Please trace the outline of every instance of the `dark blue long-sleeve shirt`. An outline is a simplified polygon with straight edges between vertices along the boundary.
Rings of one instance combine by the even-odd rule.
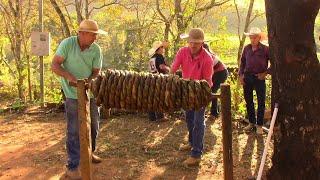
[[[260,43],[259,43],[258,47],[259,48],[254,51],[252,49],[252,45],[250,44],[246,46],[245,47],[242,54],[241,58],[241,62],[239,71],[239,75],[243,75],[244,73],[255,74],[266,72],[270,73],[270,69],[268,69],[269,53],[269,48],[266,46]]]

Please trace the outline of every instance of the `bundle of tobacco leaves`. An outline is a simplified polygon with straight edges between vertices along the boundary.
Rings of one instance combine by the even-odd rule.
[[[175,75],[169,75],[145,73],[141,73],[130,71],[108,70],[103,72],[92,82],[91,89],[96,99],[97,105],[102,105],[107,108],[114,108],[146,112],[150,111],[163,112],[168,112],[182,109],[189,110],[194,109],[196,110],[207,105],[211,100],[212,97],[211,90],[208,84],[205,80],[198,81],[192,80],[185,80]]]

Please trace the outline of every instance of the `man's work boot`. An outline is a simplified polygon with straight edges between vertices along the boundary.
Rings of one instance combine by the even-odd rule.
[[[66,170],[65,174],[63,176],[65,177],[63,177],[64,179],[79,180],[81,179],[81,176],[79,171],[78,168],[74,170]]]
[[[180,151],[190,151],[192,148],[190,144],[181,144],[179,148]]]
[[[248,132],[252,131],[255,126],[251,123],[249,123],[249,125],[244,128],[244,131]]]
[[[199,165],[199,164],[201,160],[200,156],[199,158],[191,157],[191,156],[183,162],[183,165],[186,167],[192,166],[196,166]]]
[[[94,164],[101,163],[102,162],[102,158],[101,158],[96,155],[92,154],[92,163],[96,163]]]

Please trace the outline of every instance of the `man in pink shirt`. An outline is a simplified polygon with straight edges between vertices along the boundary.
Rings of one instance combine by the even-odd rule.
[[[182,76],[184,79],[199,80],[203,79],[207,81],[211,88],[212,85],[213,63],[212,55],[203,48],[204,40],[204,33],[202,29],[198,28],[194,28],[190,30],[188,37],[188,46],[184,47],[179,50],[173,63],[171,69],[171,73],[175,73],[181,66],[182,72]],[[185,145],[181,145],[179,149],[182,150],[191,150],[190,157],[182,163],[186,166],[198,165],[200,161],[203,150],[203,144],[205,124],[204,120],[205,108],[204,106],[198,110],[186,110],[186,119],[189,136],[189,143]]]

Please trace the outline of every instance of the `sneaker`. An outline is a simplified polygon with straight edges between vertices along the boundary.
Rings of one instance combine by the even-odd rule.
[[[199,164],[201,160],[201,158],[198,158],[192,157],[191,156],[183,162],[183,165],[186,167],[192,166],[196,166],[199,165]]]
[[[94,164],[101,163],[102,162],[102,158],[101,158],[96,155],[92,154],[92,163],[96,163]]]
[[[66,178],[64,179],[79,180],[81,179],[80,173],[78,169],[78,168],[74,170],[68,170],[70,169],[66,170],[66,171],[64,175],[62,175]]]
[[[243,129],[246,131],[252,131],[255,126],[251,123],[248,123],[250,124]]]
[[[190,151],[192,148],[190,144],[181,144],[179,148],[180,151]]]
[[[258,135],[262,135],[263,134],[263,130],[262,126],[256,126],[256,132]]]

